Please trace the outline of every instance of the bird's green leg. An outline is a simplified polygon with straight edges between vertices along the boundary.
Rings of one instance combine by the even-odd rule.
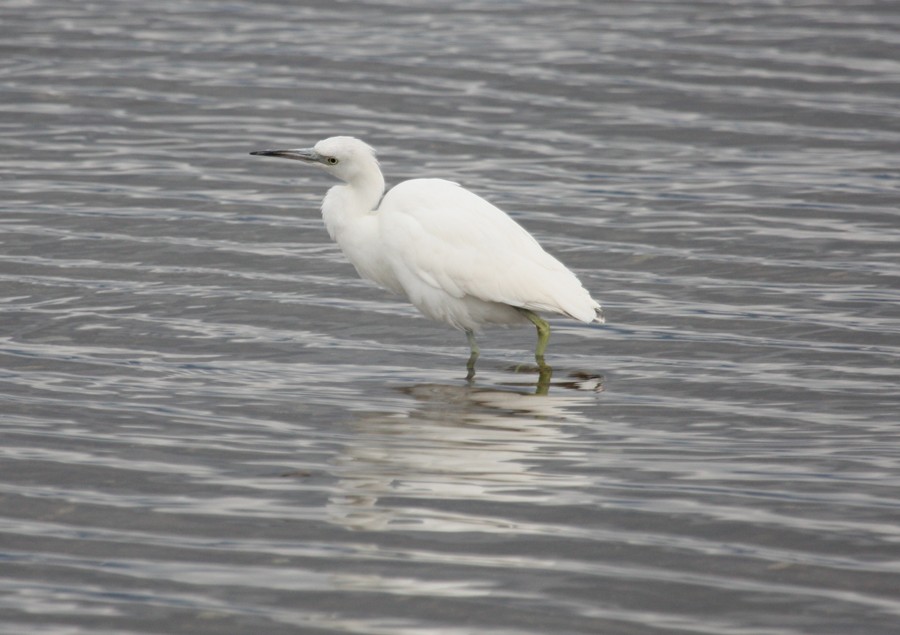
[[[470,345],[471,353],[467,363],[467,368],[468,372],[467,376],[467,380],[471,380],[475,374],[475,363],[479,355],[479,348],[475,339],[474,332],[470,329],[466,329],[465,331],[469,345]]]
[[[550,328],[549,323],[530,310],[524,309],[518,309],[524,316],[535,325],[538,335],[537,344],[535,350],[535,358],[538,366],[542,371],[551,369],[544,360],[544,355],[550,336]]]

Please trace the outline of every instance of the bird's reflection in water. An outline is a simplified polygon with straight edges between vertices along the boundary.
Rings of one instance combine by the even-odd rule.
[[[538,377],[534,385],[534,395],[548,395],[551,385],[558,389],[565,389],[596,392],[602,392],[604,388],[602,376],[589,373],[585,371],[573,371],[569,373],[566,380],[552,384],[553,371],[549,366],[541,367],[529,365],[515,366],[506,369],[514,373],[533,373]],[[501,385],[525,387],[533,385],[526,381],[521,382],[506,382]],[[474,384],[475,373],[470,372],[466,378],[470,385]]]
[[[401,394],[411,398],[399,412],[361,418],[350,441],[338,455],[332,472],[339,478],[328,504],[329,521],[351,529],[441,531],[508,531],[510,521],[498,514],[486,513],[482,502],[502,503],[554,501],[586,484],[576,472],[554,469],[553,465],[570,465],[590,450],[578,439],[585,427],[593,423],[581,411],[596,403],[596,393],[602,390],[602,377],[576,373],[554,385],[549,394],[532,394],[535,383],[486,388],[473,385],[420,384],[397,389]]]

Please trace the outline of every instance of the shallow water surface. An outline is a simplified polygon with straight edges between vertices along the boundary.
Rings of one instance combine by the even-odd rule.
[[[579,634],[888,635],[900,624],[900,308],[900,219],[897,176],[900,13],[892,2],[731,3],[727,2],[402,3],[160,2],[145,5],[11,0],[0,22],[0,174],[0,417],[3,437],[0,479],[0,631],[11,633],[144,633]],[[297,163],[248,156],[252,149],[305,146],[332,134],[357,134],[378,148],[389,183],[420,176],[450,177],[506,209],[580,276],[608,311],[605,327],[554,319],[549,386],[529,370],[532,329],[488,331],[474,382],[465,381],[466,338],[421,318],[406,303],[360,281],[325,233],[317,209],[329,179]]]

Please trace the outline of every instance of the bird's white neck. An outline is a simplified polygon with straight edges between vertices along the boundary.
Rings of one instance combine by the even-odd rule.
[[[351,225],[377,208],[384,192],[385,184],[384,179],[379,169],[375,165],[375,169],[359,175],[346,184],[335,186],[328,191],[322,205],[322,212],[327,231],[332,238],[340,243],[341,234]]]

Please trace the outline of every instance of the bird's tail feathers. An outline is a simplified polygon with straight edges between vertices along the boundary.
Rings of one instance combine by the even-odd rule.
[[[598,303],[594,302],[590,308],[578,307],[576,311],[572,305],[564,308],[558,306],[547,309],[542,308],[539,310],[547,310],[554,312],[561,313],[584,323],[605,323],[605,318],[602,309]]]

